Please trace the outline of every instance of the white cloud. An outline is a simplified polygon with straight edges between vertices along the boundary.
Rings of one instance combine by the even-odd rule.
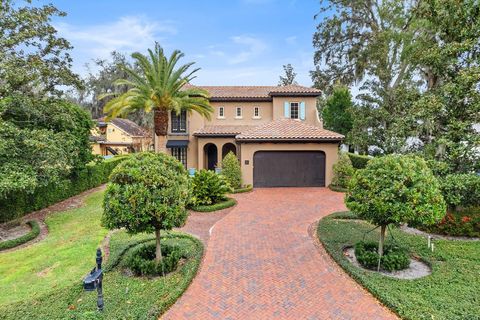
[[[296,45],[297,43],[297,36],[290,36],[286,38],[285,37],[285,42],[290,45]]]
[[[75,58],[75,62],[83,64],[95,58],[108,58],[111,52],[115,50],[120,52],[129,53],[136,51],[144,51],[148,48],[153,47],[154,42],[158,41],[163,45],[163,36],[176,34],[177,30],[174,23],[170,21],[159,22],[150,20],[143,16],[126,16],[110,23],[95,25],[81,26],[76,26],[65,23],[61,23],[54,25],[60,35],[64,37],[70,41],[74,47]]]
[[[266,43],[259,39],[254,37],[241,35],[242,36],[235,36],[230,39],[237,45],[240,45],[245,48],[238,53],[233,55],[228,61],[229,64],[237,64],[242,63],[247,61],[251,58],[257,56],[265,51],[268,47]]]

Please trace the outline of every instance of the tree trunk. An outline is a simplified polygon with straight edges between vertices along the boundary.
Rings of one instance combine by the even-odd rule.
[[[155,260],[156,264],[160,263],[161,259],[162,259],[162,255],[160,243],[160,229],[156,229],[155,231],[156,239],[156,255]]]
[[[154,130],[156,135],[159,136],[166,136],[168,133],[168,129],[169,113],[167,109],[163,108],[155,108],[154,111]]]
[[[381,229],[380,239],[379,243],[378,250],[379,259],[377,267],[377,271],[380,271],[380,267],[381,259],[383,255],[383,249],[385,237],[386,229],[387,226],[382,224]]]

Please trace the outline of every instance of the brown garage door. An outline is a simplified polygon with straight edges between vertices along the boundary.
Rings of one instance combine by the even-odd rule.
[[[318,151],[260,151],[255,153],[253,163],[254,167],[253,178],[255,187],[324,187],[325,185],[325,153]]]

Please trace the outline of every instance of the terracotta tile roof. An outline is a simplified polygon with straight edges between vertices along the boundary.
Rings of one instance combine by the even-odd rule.
[[[255,127],[236,136],[236,139],[241,141],[250,140],[324,140],[339,141],[343,139],[343,135],[305,123],[299,120],[289,119],[280,119]]]
[[[290,95],[291,96],[318,96],[322,93],[318,89],[297,85],[291,85],[287,86],[195,86],[207,90],[211,96],[211,100],[253,99],[270,100],[272,96]]]
[[[252,129],[257,126],[245,125],[209,125],[211,126],[206,126],[194,132],[194,136],[235,136],[244,132]]]
[[[128,134],[132,136],[136,136],[138,137],[143,136],[147,136],[148,134],[144,129],[134,122],[128,119],[119,118],[115,118],[110,120],[111,124],[112,123],[124,131]]]

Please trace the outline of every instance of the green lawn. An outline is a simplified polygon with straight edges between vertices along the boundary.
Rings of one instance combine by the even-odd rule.
[[[156,318],[170,306],[186,289],[197,271],[203,252],[203,246],[198,240],[188,235],[172,232],[163,236],[163,240],[178,245],[188,258],[184,264],[175,272],[170,274],[165,278],[133,278],[124,275],[122,268],[122,256],[128,253],[129,248],[142,242],[153,240],[153,235],[142,234],[131,236],[122,231],[113,233],[110,243],[110,257],[105,266],[104,288],[105,310],[102,314],[96,312],[96,293],[82,291],[81,279],[95,264],[95,251],[107,232],[99,224],[102,211],[101,204],[103,192],[98,192],[88,197],[84,207],[52,215],[47,221],[50,233],[45,240],[30,247],[9,253],[0,253],[0,319],[133,319]]]
[[[345,213],[328,216],[321,220],[318,227],[318,236],[330,254],[350,275],[362,284],[385,304],[405,319],[480,319],[480,242],[436,241],[435,253],[431,253],[427,247],[425,238],[408,234],[398,229],[393,230],[392,235],[396,242],[410,249],[411,253],[419,256],[431,264],[433,272],[430,276],[414,280],[400,280],[387,277],[353,266],[342,254],[343,246],[352,245],[363,238],[365,232],[371,230],[372,226],[365,222],[349,220],[334,220],[338,216],[346,218]],[[379,232],[375,231],[366,235],[367,240],[378,241]],[[388,241],[393,241],[390,235]]]

